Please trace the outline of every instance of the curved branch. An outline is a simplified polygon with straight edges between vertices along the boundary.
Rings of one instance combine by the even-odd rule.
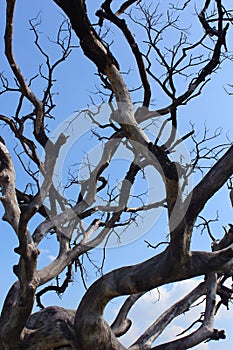
[[[135,38],[129,29],[125,21],[125,20],[118,18],[118,16],[113,13],[110,7],[109,1],[105,1],[102,7],[104,11],[100,10],[95,14],[101,18],[104,18],[109,20],[113,23],[121,30],[127,41],[133,53],[137,63],[137,65],[142,83],[144,90],[144,95],[143,106],[148,107],[149,107],[151,95],[151,90],[146,71],[142,56]],[[119,11],[122,11],[125,7],[121,9]],[[136,1],[131,1],[131,3],[135,2]]]
[[[140,298],[144,295],[144,293],[140,293],[138,294],[134,294],[128,297],[120,309],[120,310],[117,316],[113,322],[111,326],[112,331],[113,331],[116,337],[119,337],[123,335],[128,331],[131,326],[132,322],[131,320],[127,318],[127,316],[132,307],[137,301]]]
[[[223,186],[233,173],[233,146],[231,146],[227,152],[222,156],[220,160],[215,163],[215,164],[199,183],[193,190],[185,201],[190,201],[186,216],[187,221],[191,224],[194,222],[198,215],[204,207],[208,200]]]
[[[116,14],[114,15],[119,16],[124,13],[126,9],[132,5],[132,4],[136,2],[138,3],[142,0],[128,0],[126,1],[121,5],[119,9],[116,13]]]
[[[6,18],[5,37],[4,35],[5,43],[5,54],[12,70],[20,86],[23,95],[32,103],[35,108],[36,115],[36,119],[34,125],[34,133],[37,140],[41,145],[45,147],[46,143],[48,142],[48,138],[45,133],[44,126],[44,116],[43,105],[42,103],[31,90],[27,84],[25,79],[14,57],[13,50],[13,35],[14,21],[13,23],[14,16],[14,12],[16,0],[7,0]]]
[[[110,52],[108,48],[104,45],[96,32],[93,28],[87,16],[87,12],[86,5],[84,0],[76,0],[78,1],[70,0],[53,0],[67,15],[71,22],[72,27],[76,34],[80,40],[80,44],[83,50],[85,55],[94,63],[103,74],[105,74],[109,66],[114,65],[118,68],[119,66],[116,60]]]
[[[57,285],[51,285],[44,288],[37,293],[36,296],[37,305],[42,309],[44,309],[45,308],[41,302],[41,296],[48,292],[49,291],[54,291],[59,295],[65,292],[65,291],[68,287],[69,284],[72,280],[72,266],[70,263],[67,268],[66,278],[64,280],[61,286]]]
[[[111,344],[115,337],[109,326],[105,323],[102,317],[105,306],[112,298],[122,295],[141,293],[152,289],[160,285],[202,275],[215,271],[219,273],[224,272],[232,275],[233,246],[219,252],[210,253],[200,252],[193,252],[188,262],[181,267],[177,266],[172,260],[172,254],[169,254],[169,249],[162,253],[140,264],[134,266],[124,267],[111,272],[96,281],[88,290],[82,300],[78,308],[75,319],[75,330],[81,345],[87,349],[91,349],[96,345],[100,349],[106,349],[105,344]],[[116,349],[113,347],[107,349]]]
[[[133,107],[129,92],[123,79],[120,73],[118,64],[110,51],[104,45],[92,26],[87,16],[87,12],[85,0],[76,0],[78,1],[71,0],[67,1],[61,0],[53,0],[60,8],[62,8],[69,18],[76,34],[80,40],[80,44],[85,55],[92,61],[101,72],[107,76],[110,82],[118,103],[119,113],[114,114],[112,119],[120,124],[127,137],[132,143],[136,142],[136,147],[139,148],[142,153],[148,155],[147,148],[150,141],[146,134],[141,129],[134,118]]]

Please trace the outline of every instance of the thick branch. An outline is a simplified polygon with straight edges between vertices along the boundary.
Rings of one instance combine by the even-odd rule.
[[[73,326],[74,322],[75,311],[66,309],[59,307],[49,307],[39,312],[35,313],[30,316],[25,328],[21,346],[23,349],[32,350],[49,350],[56,347],[66,346],[70,349],[75,349],[74,344],[75,335]]]
[[[169,250],[140,264],[115,270],[102,277],[91,286],[85,295],[77,311],[75,322],[75,330],[80,342],[85,349],[90,349],[97,344],[100,349],[115,349],[114,347],[110,348],[106,347],[114,338],[113,334],[102,318],[103,311],[107,303],[112,299],[120,295],[135,294],[150,290],[160,285],[197,276],[215,271],[232,273],[233,247],[214,253],[194,252],[188,262],[182,267],[175,266],[169,256]],[[89,311],[86,313],[87,307]],[[151,273],[148,275],[147,271]],[[100,334],[105,336],[99,336]]]
[[[35,276],[38,252],[32,241],[26,226],[22,230],[20,223],[21,215],[16,195],[15,186],[15,173],[12,161],[6,146],[0,141],[0,183],[2,195],[1,200],[5,209],[4,219],[9,222],[17,234],[19,241],[19,248],[16,248],[16,252],[20,255],[20,260],[18,265],[14,267],[14,271],[20,281],[13,286],[6,299],[0,320],[0,329],[1,327],[0,337],[3,343],[5,342],[11,344],[17,343],[21,332],[27,319],[31,312],[37,282]],[[13,339],[11,334],[15,335]],[[13,303],[15,307],[11,307]]]
[[[221,158],[210,170],[193,190],[189,196],[186,201],[190,201],[186,216],[187,220],[191,223],[195,220],[210,198],[223,186],[233,173],[233,145],[229,149]]]
[[[125,12],[127,8],[131,6],[132,4],[136,2],[138,3],[142,0],[128,0],[126,1],[121,5],[119,9],[116,13],[116,16],[119,16]]]
[[[8,150],[3,142],[0,141],[0,187],[1,195],[0,199],[3,204],[5,211],[3,218],[6,221],[12,226],[16,233],[18,233],[18,228],[20,216],[20,211],[17,199],[15,188],[15,172],[13,163]]]
[[[137,64],[140,76],[144,90],[144,95],[143,106],[148,107],[149,107],[151,95],[151,90],[142,56],[135,38],[129,29],[125,21],[117,17],[111,10],[110,5],[108,1],[105,1],[102,7],[105,11],[101,11],[101,10],[96,13],[100,18],[105,18],[109,20],[113,23],[121,30],[127,41],[135,57]]]
[[[111,328],[114,333],[118,338],[127,332],[131,326],[132,322],[131,320],[127,318],[127,316],[132,307],[137,301],[144,293],[140,293],[138,294],[134,294],[128,297],[122,306],[116,318],[113,322],[111,326]]]
[[[71,22],[72,27],[75,32],[80,39],[80,44],[83,50],[85,55],[95,64],[102,73],[106,74],[107,67],[113,64],[119,67],[117,62],[108,49],[102,42],[95,30],[93,28],[87,16],[87,12],[86,5],[84,0],[76,0],[78,1],[70,0],[65,1],[61,0],[53,0],[67,15]]]

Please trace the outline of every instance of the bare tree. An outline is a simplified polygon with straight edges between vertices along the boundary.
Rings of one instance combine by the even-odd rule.
[[[226,284],[233,274],[233,225],[223,231],[221,239],[217,240],[211,229],[211,221],[202,215],[203,208],[226,183],[231,187],[230,179],[233,173],[233,149],[230,143],[218,143],[217,133],[210,138],[205,129],[202,140],[197,141],[194,134],[195,126],[180,137],[177,124],[180,107],[186,106],[190,100],[204,94],[211,76],[228,56],[227,39],[233,11],[227,9],[223,0],[207,0],[196,8],[193,1],[173,2],[165,9],[166,5],[152,4],[146,1],[130,0],[121,3],[107,0],[101,4],[94,17],[88,13],[85,0],[55,0],[54,2],[66,17],[59,28],[54,43],[61,53],[54,63],[40,41],[39,20],[38,16],[29,22],[35,39],[34,43],[45,64],[39,66],[38,74],[29,78],[23,73],[16,60],[13,49],[14,16],[16,0],[6,0],[5,54],[13,79],[1,72],[2,97],[16,93],[18,100],[13,114],[0,114],[1,123],[11,131],[11,138],[18,142],[14,155],[12,145],[0,138],[0,172],[1,200],[4,210],[3,220],[8,222],[18,239],[18,247],[14,250],[19,256],[18,264],[13,267],[16,278],[5,299],[0,318],[0,349],[86,349],[126,349],[119,338],[128,331],[132,323],[127,314],[144,293],[161,286],[199,276],[204,278],[198,286],[159,316],[128,349],[188,349],[205,341],[225,339],[225,332],[214,328],[214,318],[221,304],[228,306],[233,291]],[[65,292],[75,272],[80,274],[85,286],[85,265],[83,257],[100,245],[105,249],[113,235],[127,236],[135,223],[143,231],[140,215],[148,215],[156,207],[166,212],[169,231],[168,239],[154,246],[152,241],[146,243],[152,248],[164,248],[149,259],[131,266],[122,266],[120,258],[117,269],[104,274],[88,287],[76,311],[56,306],[44,306],[40,297],[48,291]],[[77,112],[55,133],[50,132],[55,126],[57,97],[54,90],[56,68],[65,63],[69,64],[68,57],[74,47],[84,55],[91,66],[95,68],[100,83],[92,97],[93,107]],[[94,163],[88,156],[78,169],[74,167],[67,170],[67,184],[56,182],[57,169],[67,165],[60,162],[65,147],[75,147],[77,153],[82,142],[75,144],[71,136],[73,127],[77,134],[83,122],[93,126],[91,133],[101,145]],[[158,345],[153,344],[159,336],[174,319],[189,309],[201,297],[205,298],[204,314],[189,327],[199,322],[200,326],[177,339]],[[48,235],[55,236],[59,247],[56,258],[47,266],[38,268],[40,245]],[[191,240],[197,226],[209,234],[211,249],[204,251],[191,251]],[[131,61],[136,77],[131,87],[131,72],[122,72],[117,52],[122,43],[118,41],[118,33],[128,46],[127,60]],[[103,317],[106,305],[114,298],[128,295],[111,326]],[[111,166],[120,147],[128,154],[128,168],[120,167],[120,182],[111,181],[110,176],[114,170]],[[174,155],[185,140],[193,140],[194,156],[190,162]],[[158,184],[157,194],[146,201],[150,187],[145,194],[139,179],[148,181],[148,168],[153,172],[154,185]],[[198,169],[202,171],[198,181],[192,188],[188,184],[193,171]],[[66,275],[63,284],[49,284],[64,271]],[[154,100],[158,95],[166,103],[164,107],[154,108]],[[195,35],[189,23],[182,24],[183,14],[192,17]],[[16,180],[24,171],[24,187],[16,187]],[[147,132],[149,126],[156,126],[156,135]],[[41,310],[33,312],[35,300]],[[38,91],[37,81],[43,85],[42,93]],[[87,176],[80,176],[80,171],[85,168]],[[101,114],[107,103],[108,110]],[[112,32],[117,33],[113,40]]]

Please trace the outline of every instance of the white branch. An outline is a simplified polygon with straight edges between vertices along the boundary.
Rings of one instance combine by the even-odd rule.
[[[18,233],[18,228],[20,216],[20,211],[16,195],[15,186],[15,179],[16,181],[14,166],[11,157],[7,148],[1,141],[0,143],[0,183],[1,195],[0,199],[4,207],[5,211],[3,218],[6,221],[12,226],[16,233]]]

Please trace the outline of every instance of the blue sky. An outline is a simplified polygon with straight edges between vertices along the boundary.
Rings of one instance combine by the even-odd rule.
[[[228,96],[224,89],[232,80],[232,68],[230,62],[224,62],[222,69],[216,73],[199,97],[180,109],[179,132],[181,136],[190,129],[190,121],[195,122],[195,127],[200,136],[205,122],[212,133],[220,126],[223,134],[219,137],[220,142],[226,142],[226,134],[232,139],[232,97]],[[17,61],[25,75],[29,78],[37,73],[41,58],[32,43],[34,39],[33,33],[29,29],[28,19],[33,18],[39,14],[42,20],[40,30],[42,43],[50,52],[52,59],[56,58],[57,52],[47,37],[54,38],[57,28],[63,17],[60,10],[50,1],[43,0],[32,4],[27,0],[22,0],[17,4],[14,48]],[[95,75],[95,67],[84,57],[79,49],[75,49],[66,62],[57,68],[56,75],[57,82],[54,88],[54,92],[60,92],[56,98],[57,106],[55,111],[56,121],[49,121],[49,125],[53,131],[76,111],[90,103],[90,95],[95,89],[98,79]],[[104,272],[108,271],[123,265],[130,265],[148,258],[154,254],[153,249],[141,249],[142,245],[146,248],[145,239],[155,244],[161,239],[166,239],[166,218],[163,214],[156,219],[156,226],[150,229],[145,236],[140,237],[132,244],[117,246],[107,249]],[[161,300],[156,303],[158,291],[153,291],[144,297],[144,305],[141,301],[132,311],[132,316],[136,318],[135,326],[126,338],[126,344],[144,329],[153,319],[156,315],[168,308],[171,302],[175,301],[191,288],[196,282],[184,281],[178,286],[160,287]],[[2,302],[11,282],[15,280],[12,270],[12,265],[17,263],[18,256],[12,251],[17,245],[17,241],[10,228],[6,223],[1,223],[0,230],[0,277],[3,282],[0,288],[0,298]],[[215,218],[218,211],[220,221],[212,226],[214,234],[219,238],[223,232],[222,226],[232,222],[232,210],[228,196],[226,185],[207,205],[203,213],[207,218]],[[210,342],[196,348],[203,350],[214,350],[221,346],[227,350],[232,348],[233,328],[232,323],[228,321],[232,316],[232,310],[226,312],[223,307],[216,320],[216,326],[227,331],[227,340],[220,343]],[[59,304],[68,307],[75,307],[84,291],[79,275],[75,275],[73,284],[61,300],[51,293],[42,298],[45,303]],[[40,247],[41,251],[40,266],[47,264],[56,256],[56,246],[55,237],[46,239]],[[0,97],[1,101],[1,114],[14,114],[17,95],[6,94]],[[113,45],[113,49],[124,69],[135,68],[133,62],[129,64],[126,45],[121,41],[121,49]],[[209,241],[206,236],[196,232],[193,239],[193,249],[209,249]],[[185,327],[183,320],[178,319],[174,321],[169,331],[170,335],[180,331]],[[13,159],[19,164],[12,148],[12,135],[5,129],[1,129],[8,146],[11,150]],[[118,306],[118,301],[112,301],[106,312],[106,317],[110,320]],[[0,35],[3,36],[5,4],[0,2]],[[87,283],[89,286],[96,277],[96,273],[87,261],[88,272]],[[32,86],[38,97],[42,96],[43,87],[41,83],[35,82]],[[101,263],[103,251],[98,248],[95,253],[91,253],[96,263]],[[2,60],[0,68],[7,75],[11,74],[5,60]],[[164,102],[158,93],[155,103],[161,108]],[[17,184],[22,186],[24,179],[17,170]],[[131,85],[136,86],[138,82],[136,76],[134,80],[130,80]],[[193,182],[198,181],[199,175],[194,173]],[[0,44],[1,57],[3,50],[3,40]],[[31,224],[32,230],[37,222],[37,218]],[[122,40],[120,34],[115,34],[115,38]],[[25,106],[25,113],[30,110],[30,106]],[[92,146],[91,141],[87,139],[83,144],[87,143]],[[168,332],[161,340],[168,339]],[[190,145],[190,141],[187,141],[187,149]],[[142,313],[145,320],[141,322]],[[99,0],[94,4],[101,4]],[[0,214],[4,213],[0,207]],[[134,79],[132,74],[129,79]],[[200,309],[196,309],[196,315]]]

